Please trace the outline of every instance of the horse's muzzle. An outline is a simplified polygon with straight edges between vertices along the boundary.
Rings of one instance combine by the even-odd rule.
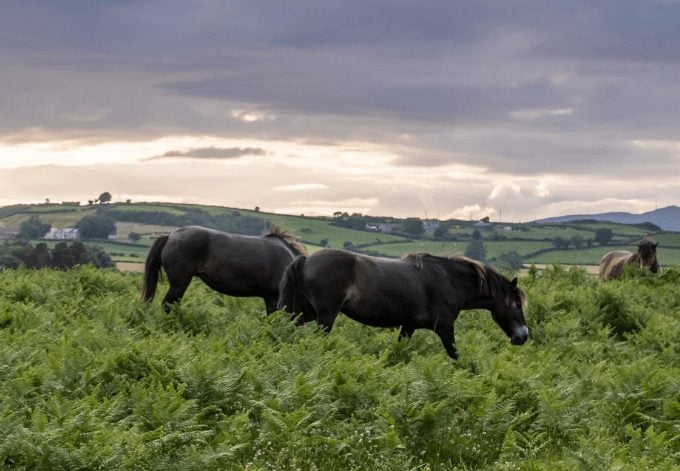
[[[515,330],[514,334],[510,340],[511,344],[516,345],[523,345],[527,341],[528,337],[528,329],[525,325]]]

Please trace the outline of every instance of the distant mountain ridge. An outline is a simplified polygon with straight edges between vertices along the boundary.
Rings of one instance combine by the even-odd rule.
[[[680,207],[672,205],[647,212],[639,214],[635,214],[626,212],[613,212],[594,214],[587,214],[569,215],[547,218],[535,221],[539,223],[552,223],[569,222],[587,219],[625,224],[637,224],[649,222],[658,226],[667,231],[680,231]]]

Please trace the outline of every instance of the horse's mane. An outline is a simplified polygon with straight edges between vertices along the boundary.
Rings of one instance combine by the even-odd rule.
[[[482,295],[492,298],[501,297],[512,299],[518,295],[523,305],[526,304],[526,297],[524,293],[521,289],[513,287],[510,281],[503,275],[491,267],[480,262],[466,257],[454,256],[456,257],[444,257],[436,256],[426,253],[407,254],[403,259],[411,263],[419,270],[424,268],[426,259],[432,259],[444,262],[447,266],[452,265],[466,265],[474,270],[478,281],[478,287]]]
[[[289,245],[291,249],[299,255],[305,256],[309,254],[305,246],[300,243],[298,238],[291,231],[284,229],[278,225],[271,225],[268,229],[263,235],[265,237],[274,237],[278,238],[288,245]]]

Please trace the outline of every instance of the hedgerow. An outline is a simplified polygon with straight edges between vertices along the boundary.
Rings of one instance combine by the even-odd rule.
[[[8,469],[186,469],[285,470],[291,469],[470,470],[675,469],[680,457],[680,270],[669,270],[657,275],[629,269],[622,280],[604,283],[580,270],[555,267],[520,279],[529,301],[525,312],[531,339],[524,347],[512,347],[486,312],[463,312],[455,325],[460,361],[451,363],[433,332],[417,331],[410,342],[397,342],[397,331],[366,327],[340,316],[333,332],[325,336],[311,323],[298,328],[281,312],[266,317],[261,300],[223,297],[195,280],[181,303],[166,315],[157,301],[147,305],[139,300],[140,275],[82,266],[67,272],[23,269],[0,271],[0,467]]]

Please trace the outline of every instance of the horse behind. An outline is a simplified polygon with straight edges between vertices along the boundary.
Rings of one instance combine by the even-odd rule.
[[[605,254],[600,261],[599,270],[600,277],[605,281],[618,278],[623,274],[625,266],[630,265],[634,265],[648,269],[653,273],[657,273],[659,266],[657,258],[657,251],[658,243],[649,238],[645,237],[637,243],[637,252],[633,253],[628,251],[612,251]]]
[[[516,278],[511,281],[491,268],[466,258],[446,258],[423,254],[410,255],[401,260],[366,256],[341,250],[325,249],[306,257],[298,257],[287,269],[281,283],[279,308],[300,315],[299,322],[315,320],[330,332],[339,311],[362,324],[378,327],[401,327],[399,338],[410,338],[415,329],[430,329],[438,335],[448,355],[453,359],[457,358],[454,333],[454,322],[462,309],[485,309],[490,311],[494,320],[515,345],[525,344],[528,336],[528,330],[523,313],[524,295],[518,287]]]
[[[307,254],[306,249],[288,232],[274,225],[263,236],[248,236],[232,234],[197,226],[190,226],[177,229],[169,235],[157,238],[151,247],[145,263],[142,291],[143,301],[150,301],[154,297],[162,267],[166,272],[170,285],[163,301],[164,310],[169,311],[171,304],[180,301],[194,276],[200,278],[211,288],[221,293],[233,296],[264,298],[267,314],[276,310],[280,281],[286,267],[295,257]]]

